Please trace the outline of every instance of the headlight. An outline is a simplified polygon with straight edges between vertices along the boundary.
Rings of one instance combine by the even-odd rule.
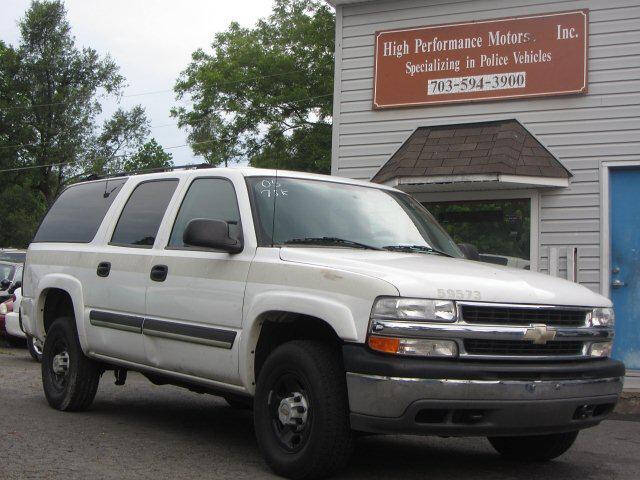
[[[613,308],[595,308],[589,315],[589,325],[593,327],[613,327],[615,323],[615,314]]]
[[[456,310],[454,302],[446,300],[436,300],[390,297],[384,297],[376,300],[372,310],[371,318],[439,322],[454,322],[456,319]]]
[[[6,315],[8,313],[8,309],[5,303],[1,303],[3,304],[0,304],[0,314],[2,315]]]

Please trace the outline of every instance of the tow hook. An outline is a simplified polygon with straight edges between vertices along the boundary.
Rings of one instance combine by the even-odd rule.
[[[115,385],[120,386],[121,386],[125,385],[128,371],[124,368],[116,368],[115,370],[114,368]]]
[[[582,405],[576,409],[574,416],[574,419],[583,420],[585,420],[594,416],[595,405]]]

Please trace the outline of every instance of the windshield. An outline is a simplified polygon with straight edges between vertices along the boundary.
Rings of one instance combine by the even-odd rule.
[[[370,187],[304,179],[264,177],[252,177],[247,180],[253,198],[258,237],[261,246],[282,245],[316,245],[413,251],[419,253],[441,253],[455,257],[462,257],[460,250],[431,214],[418,202],[406,194]]]
[[[26,258],[26,252],[14,252],[0,251],[0,260],[18,263],[24,263]]]

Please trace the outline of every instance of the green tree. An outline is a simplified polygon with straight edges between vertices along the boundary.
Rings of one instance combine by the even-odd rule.
[[[151,170],[168,168],[173,167],[172,154],[166,152],[160,144],[153,138],[144,144],[137,153],[126,160],[123,166],[123,171],[130,172],[142,172]]]
[[[331,127],[334,58],[334,13],[324,2],[301,0],[276,0],[272,14],[252,28],[244,28],[233,22],[226,31],[215,35],[211,53],[200,49],[192,54],[192,61],[177,81],[175,89],[178,98],[193,101],[191,108],[175,107],[171,113],[179,119],[179,126],[189,128],[188,138],[194,153],[204,156],[209,163],[216,165],[247,159],[253,166],[286,168],[326,173],[330,171]]]
[[[86,161],[81,164],[81,176],[89,173],[100,174],[121,172],[126,170],[125,166],[129,158],[141,150],[150,132],[149,123],[144,109],[140,106],[135,106],[129,111],[118,109],[111,118],[105,121],[100,132],[94,140],[86,156]]]
[[[101,172],[115,170],[122,151],[133,153],[139,149],[148,133],[148,122],[142,108],[136,107],[127,113],[119,109],[111,120],[107,121],[100,132],[96,126],[96,118],[102,111],[100,100],[109,95],[120,95],[125,83],[117,65],[109,56],[101,57],[93,48],[77,48],[62,0],[34,0],[19,23],[20,39],[17,46],[0,45],[0,106],[1,116],[0,137],[11,140],[8,148],[0,149],[0,168],[13,167],[40,167],[23,172],[20,178],[30,177],[29,185],[42,196],[49,205],[65,185],[85,172]]]
[[[101,101],[108,96],[118,97],[126,84],[115,62],[108,56],[100,56],[94,49],[77,47],[72,34],[63,2],[59,0],[34,0],[19,23],[20,39],[15,47],[0,41],[0,170],[19,169],[0,173],[0,246],[27,246],[45,210],[65,186],[92,173],[108,173],[122,170],[126,158],[140,151],[149,133],[149,122],[143,108],[138,106],[127,111],[120,109],[102,125],[97,125],[97,118],[102,112]]]

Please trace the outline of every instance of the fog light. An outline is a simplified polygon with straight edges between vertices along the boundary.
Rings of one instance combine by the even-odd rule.
[[[612,349],[612,342],[603,342],[599,343],[595,343],[591,345],[590,352],[590,357],[610,357]]]
[[[458,355],[458,350],[457,345],[454,341],[430,339],[413,339],[371,336],[369,339],[369,345],[371,349],[382,352],[400,355],[431,357],[454,357]]]

